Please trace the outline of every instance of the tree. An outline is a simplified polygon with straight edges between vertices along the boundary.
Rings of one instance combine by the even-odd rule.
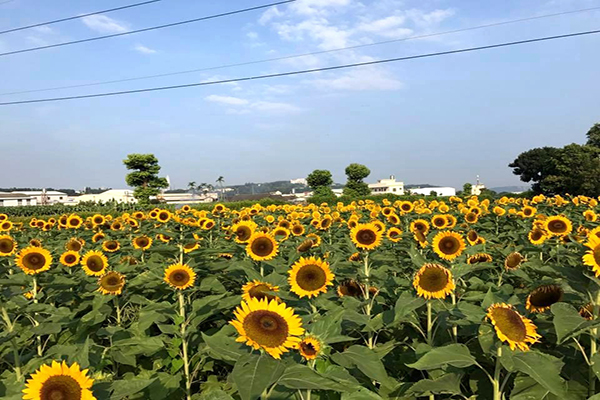
[[[541,148],[536,148],[522,153],[508,166],[513,169],[513,174],[520,175],[520,179],[524,182],[533,182],[532,187],[532,191],[537,194],[543,193],[548,194],[556,194],[549,191],[549,187],[543,188],[544,185],[547,185],[547,179],[551,176],[556,176],[557,172],[556,159],[559,158],[560,149],[552,147],[545,147]]]
[[[587,133],[586,135],[588,139],[586,144],[589,146],[600,148],[600,123],[595,123],[590,129]]]
[[[195,193],[198,188],[195,181],[192,181],[188,183],[188,188],[192,193],[192,197],[195,197]]]
[[[471,195],[472,191],[472,184],[470,183],[465,183],[463,186],[462,195],[467,196]]]
[[[330,171],[324,170],[314,170],[307,178],[307,182],[309,187],[313,190],[313,194],[311,197],[311,202],[316,203],[330,202],[336,199],[335,195],[330,187],[333,182],[332,177]]]
[[[353,163],[344,169],[347,176],[347,183],[345,187],[343,192],[344,196],[356,197],[363,196],[367,196],[371,194],[371,190],[369,189],[368,184],[363,181],[371,172],[367,167],[361,164]]]
[[[126,176],[126,183],[130,186],[135,188],[134,195],[140,205],[146,205],[150,203],[150,196],[155,196],[159,194],[161,188],[167,188],[169,185],[166,178],[159,177],[158,174],[161,168],[158,164],[158,159],[152,154],[129,154],[123,162],[127,169],[133,171]]]
[[[218,183],[221,189],[219,196],[220,201],[222,201],[224,197],[223,185],[224,183],[224,178],[223,176],[219,176],[216,181],[216,183]]]

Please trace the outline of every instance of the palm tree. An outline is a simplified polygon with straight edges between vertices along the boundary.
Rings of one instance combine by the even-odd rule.
[[[192,193],[192,198],[196,197],[195,196],[195,190],[197,189],[195,180],[188,183],[188,188]]]
[[[220,194],[220,200],[221,202],[224,196],[223,188],[224,178],[223,176],[219,176],[216,181],[219,185],[221,189]]]

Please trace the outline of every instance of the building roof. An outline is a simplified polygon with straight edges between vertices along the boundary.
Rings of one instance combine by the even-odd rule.
[[[24,194],[30,196],[41,196],[43,193],[43,191],[20,191],[18,192],[11,192],[13,193],[17,193]],[[67,194],[63,192],[55,191],[46,191],[45,194],[48,195],[61,195],[66,196]]]
[[[32,197],[23,193],[12,193],[0,192],[0,199],[31,199]]]
[[[259,194],[248,194],[238,195],[227,197],[227,201],[248,201],[246,200],[255,201],[260,200],[266,198],[277,200],[286,201],[287,199],[281,195],[274,195],[266,193],[263,193]]]

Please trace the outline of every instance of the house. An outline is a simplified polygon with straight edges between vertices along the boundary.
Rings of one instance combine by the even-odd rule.
[[[33,205],[37,205],[37,198],[20,193],[12,193],[0,192],[0,207],[9,207],[18,206]]]
[[[71,197],[69,204],[78,204],[82,202],[104,202],[115,201],[119,203],[137,203],[137,201],[133,195],[133,190],[127,189],[113,189],[97,194],[87,194],[75,197]]]
[[[471,190],[471,195],[481,195],[482,190],[486,189],[486,186],[480,182],[480,178],[478,174],[477,176],[477,180],[475,185],[472,185]]]
[[[404,183],[396,181],[395,177],[392,174],[389,179],[382,179],[375,183],[368,185],[371,190],[372,194],[376,195],[383,194],[389,194],[404,195]]]
[[[456,196],[456,189],[452,187],[428,187],[426,188],[418,188],[410,189],[410,194],[429,195],[434,194],[438,196]]]
[[[40,191],[27,191],[11,192],[14,193],[24,195],[30,197],[35,198],[38,205],[46,205],[66,202],[68,197],[67,193],[56,191],[49,191],[44,190]]]

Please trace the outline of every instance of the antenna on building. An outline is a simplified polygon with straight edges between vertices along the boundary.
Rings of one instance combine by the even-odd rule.
[[[171,190],[171,183],[170,178],[167,174],[166,178],[168,185],[168,186],[167,190]]]
[[[480,185],[480,176],[479,175],[475,176],[477,177],[476,182],[477,180],[477,185]]]

